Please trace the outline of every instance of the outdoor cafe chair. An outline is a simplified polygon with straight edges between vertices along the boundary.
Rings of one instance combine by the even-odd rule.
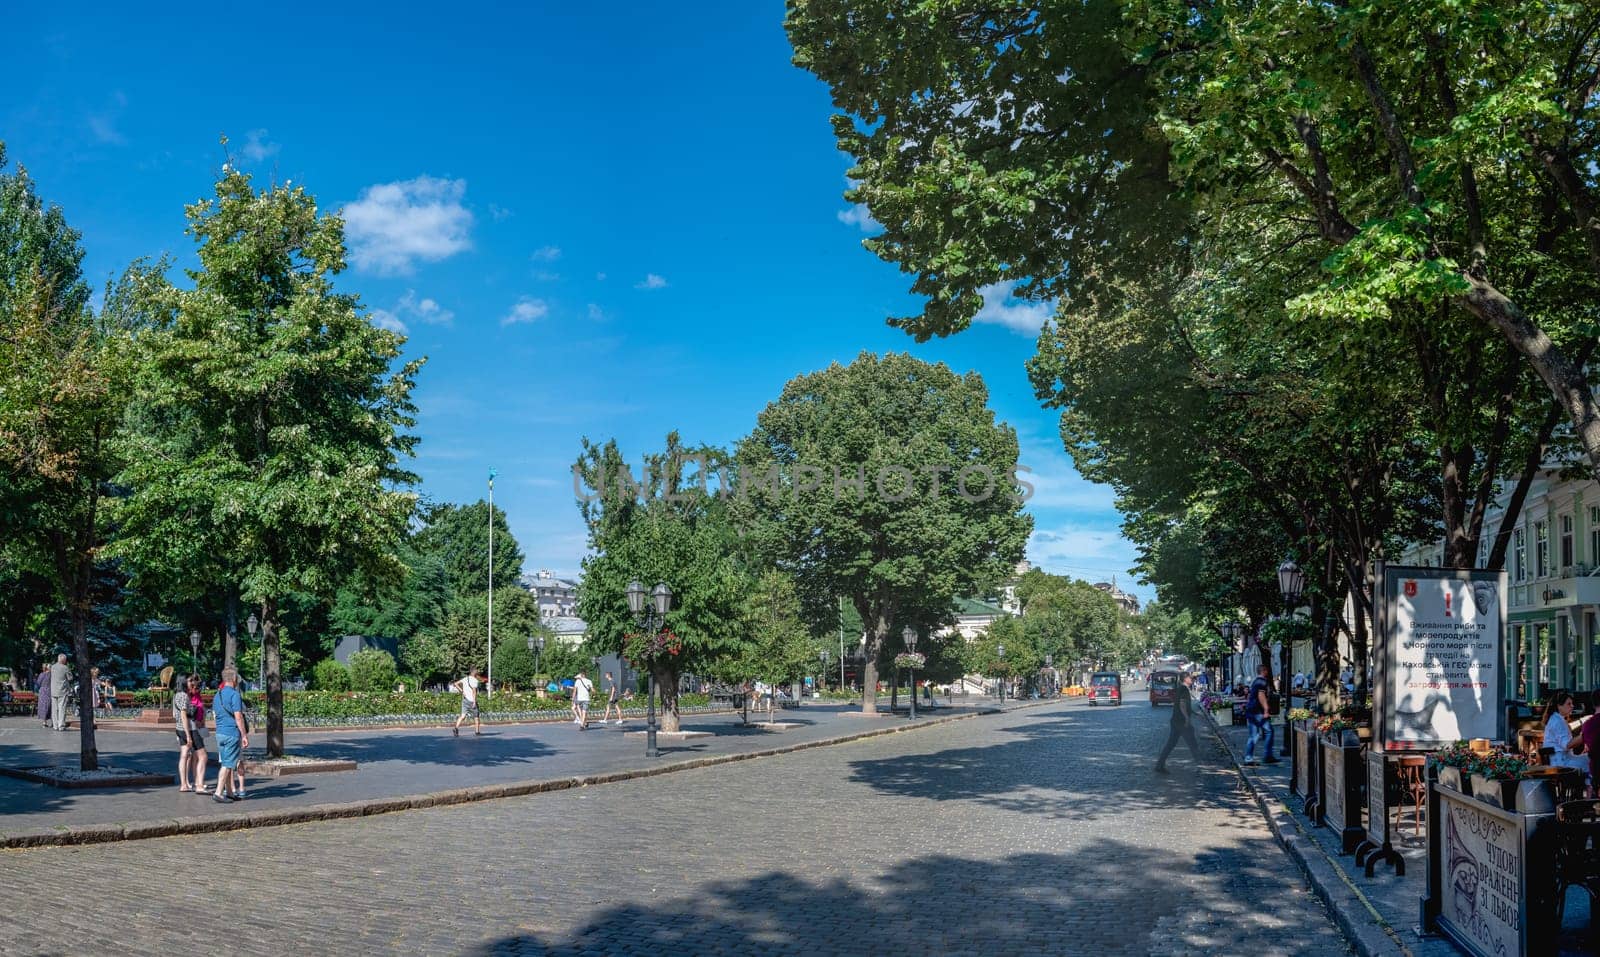
[[[1596,911],[1600,906],[1600,800],[1580,799],[1558,804],[1556,815],[1556,887],[1555,914],[1558,927],[1563,917],[1567,891],[1574,886],[1581,887],[1590,897],[1591,929],[1596,927]]]

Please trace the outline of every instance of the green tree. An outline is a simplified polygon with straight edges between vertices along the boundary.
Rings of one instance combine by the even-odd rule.
[[[488,591],[489,507],[487,502],[481,500],[468,505],[435,504],[422,511],[423,526],[413,538],[414,546],[422,558],[435,562],[443,567],[451,595],[459,597]],[[496,594],[518,588],[524,560],[523,552],[509,528],[504,510],[497,506],[494,511],[494,585]]]
[[[456,678],[466,675],[472,668],[487,669],[489,664],[488,627],[488,598],[487,591],[451,599],[437,632],[444,652],[445,673]],[[526,643],[527,639],[545,633],[535,598],[524,589],[513,587],[502,593],[497,590],[494,601],[494,633],[497,658],[503,641]],[[493,678],[500,680],[497,667]]]
[[[984,593],[1001,581],[1020,559],[1031,524],[1012,483],[1017,471],[1018,446],[1014,430],[995,420],[983,382],[975,372],[960,377],[945,366],[924,363],[908,355],[863,353],[853,363],[794,378],[759,416],[757,428],[739,444],[736,501],[757,553],[794,578],[810,618],[825,621],[837,596],[846,595],[867,626],[862,710],[874,714],[878,662],[888,638],[905,624],[945,618],[957,596]]]
[[[90,639],[101,569],[96,565],[109,531],[102,497],[117,464],[113,441],[124,409],[131,332],[123,282],[112,286],[102,315],[93,314],[79,269],[83,253],[58,207],[45,207],[25,171],[0,176],[0,402],[0,532],[12,580],[25,585],[30,573],[50,582],[52,598],[65,612],[79,687],[80,713],[80,767],[88,771],[97,767],[90,670],[96,663]],[[37,606],[22,619],[39,622]]]
[[[774,684],[792,680],[815,668],[821,645],[810,633],[800,616],[799,601],[793,581],[781,572],[769,569],[758,577],[747,596],[743,629],[749,640],[738,646],[734,653],[718,659],[708,672],[721,680],[741,682],[759,679]]]
[[[398,488],[416,480],[400,463],[413,449],[411,391],[420,360],[394,367],[404,339],[367,321],[356,297],[334,291],[333,279],[345,267],[342,220],[319,213],[314,198],[301,187],[280,186],[257,192],[246,175],[226,167],[212,197],[187,208],[188,230],[198,244],[199,268],[188,273],[194,287],[146,290],[151,310],[169,318],[141,336],[142,364],[137,402],[145,422],[130,437],[119,482],[133,490],[117,510],[123,536],[117,552],[141,573],[165,581],[200,548],[236,556],[240,590],[260,615],[266,669],[268,754],[283,754],[283,709],[280,646],[281,603],[294,591],[328,601],[357,572],[393,581],[404,571],[396,553],[417,499]]]
[[[599,446],[585,438],[574,473],[585,485],[585,499],[579,504],[588,532],[589,555],[584,560],[577,614],[588,624],[590,648],[623,654],[633,665],[654,675],[663,710],[662,727],[672,732],[679,728],[678,679],[685,672],[710,673],[718,661],[741,658],[747,638],[748,596],[752,588],[726,497],[709,494],[698,485],[726,467],[726,454],[714,448],[685,448],[676,432],[668,434],[663,452],[645,457],[642,474],[634,475],[614,440]],[[662,630],[676,637],[675,653],[655,636],[639,634],[639,624],[628,609],[626,591],[632,579],[651,589],[659,582],[670,586],[674,596]]]

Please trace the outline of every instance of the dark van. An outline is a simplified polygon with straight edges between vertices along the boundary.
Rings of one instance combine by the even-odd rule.
[[[1152,707],[1162,704],[1170,705],[1174,703],[1177,688],[1181,681],[1180,674],[1175,671],[1155,671],[1149,677],[1149,697]]]
[[[1120,706],[1121,700],[1121,675],[1115,672],[1097,672],[1091,674],[1085,695],[1089,705],[1094,706],[1103,701]]]

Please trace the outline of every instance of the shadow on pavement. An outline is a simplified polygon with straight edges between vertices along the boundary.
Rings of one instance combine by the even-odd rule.
[[[1100,839],[1072,856],[1025,852],[986,863],[933,854],[896,866],[862,886],[843,879],[814,882],[778,870],[749,879],[701,884],[694,896],[644,903],[616,904],[596,911],[574,932],[541,934],[535,931],[503,937],[466,952],[481,955],[530,954],[550,955],[708,953],[750,955],[774,953],[885,954],[905,949],[909,953],[1169,954],[1212,953],[1219,942],[1255,941],[1237,953],[1336,954],[1344,949],[1309,926],[1293,927],[1294,916],[1262,913],[1239,888],[1268,887],[1273,875],[1250,867],[1250,855],[1239,849],[1200,852],[1197,867],[1186,856]]]

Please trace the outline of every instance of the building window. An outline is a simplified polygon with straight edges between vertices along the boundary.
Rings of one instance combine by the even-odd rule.
[[[1547,521],[1536,521],[1534,525],[1535,533],[1535,578],[1546,578],[1549,574],[1549,530]]]
[[[1521,528],[1515,528],[1513,534],[1513,572],[1514,580],[1518,582],[1527,581],[1526,549],[1525,530]]]
[[[1569,569],[1574,565],[1574,545],[1573,516],[1566,514],[1559,516],[1559,526],[1560,532],[1559,543],[1560,565],[1563,570],[1563,574],[1567,574]]]
[[[1590,506],[1588,511],[1589,521],[1590,546],[1588,554],[1588,563],[1592,566],[1600,566],[1600,507]]]

